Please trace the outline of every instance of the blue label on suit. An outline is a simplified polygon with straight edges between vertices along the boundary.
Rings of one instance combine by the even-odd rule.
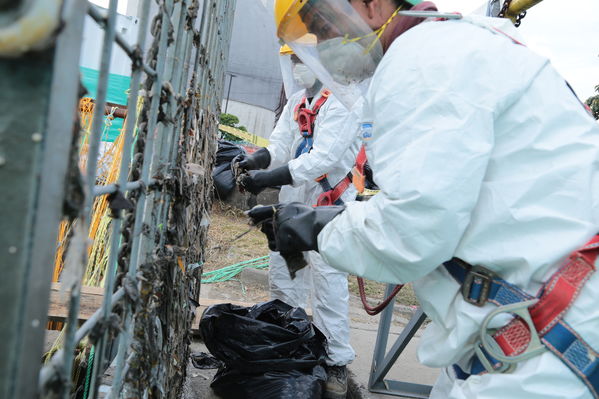
[[[366,123],[362,123],[361,130],[361,137],[363,141],[367,141],[373,138],[373,125],[370,121]]]

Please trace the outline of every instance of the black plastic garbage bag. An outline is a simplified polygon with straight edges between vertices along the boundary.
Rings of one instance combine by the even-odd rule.
[[[304,310],[300,308],[294,308],[277,299],[247,308],[230,304],[222,304],[209,307],[202,316],[200,324],[200,331],[205,344],[213,356],[226,364],[216,375],[211,385],[215,392],[225,398],[258,398],[265,399],[320,398],[323,383],[326,379],[326,374],[321,366],[324,362],[326,351],[326,340],[323,334],[313,326]]]
[[[225,200],[231,195],[234,190],[236,185],[235,178],[231,169],[230,164],[224,164],[219,166],[215,166],[213,170],[213,178],[215,190],[217,195],[220,200]]]
[[[281,371],[270,371],[254,374],[242,373],[234,369],[226,368],[220,369],[214,377],[211,387],[218,396],[228,399],[320,399],[327,376],[325,369],[321,366],[316,366],[306,371],[295,370]]]
[[[217,156],[215,161],[216,165],[220,165],[224,163],[229,163],[236,156],[245,151],[241,146],[232,142],[223,139],[219,139],[218,142]]]
[[[218,143],[215,166],[212,175],[216,192],[218,196],[221,200],[225,200],[233,191],[236,185],[234,176],[231,167],[231,162],[235,156],[236,156],[246,151],[242,147],[225,140],[219,140]]]

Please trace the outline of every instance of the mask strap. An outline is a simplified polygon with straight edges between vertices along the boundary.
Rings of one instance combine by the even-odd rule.
[[[364,51],[364,54],[368,54],[372,50],[375,45],[377,41],[379,41],[381,37],[385,30],[395,17],[402,9],[404,5],[401,5],[394,11],[388,19],[382,26],[366,35],[350,39],[348,34],[345,35],[343,39],[342,44],[348,44],[346,43],[356,42],[369,37],[376,35],[376,37],[371,43]]]

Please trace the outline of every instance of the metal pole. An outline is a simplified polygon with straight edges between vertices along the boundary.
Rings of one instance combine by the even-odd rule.
[[[385,377],[398,358],[427,317],[420,308],[414,314],[393,345],[391,349],[387,351],[387,346],[391,325],[395,300],[394,300],[382,311],[379,324],[368,385],[368,389],[372,392],[382,393],[390,395],[415,398],[428,398],[431,388],[430,386],[401,381],[385,380]],[[389,284],[386,288],[385,296],[389,296],[393,290],[394,285]]]
[[[179,95],[178,72],[182,65],[180,61],[182,54],[185,48],[183,41],[184,28],[187,12],[187,7],[186,0],[183,0],[176,5],[173,13],[175,20],[174,25],[177,25],[174,48],[169,48],[167,56],[167,60],[165,68],[165,81],[170,83],[170,87],[173,91],[168,96],[168,101],[166,107],[166,112],[167,118],[160,124],[159,135],[160,139],[154,153],[154,158],[152,164],[152,175],[160,174],[167,178],[170,176],[170,163],[168,159],[172,143],[176,141],[174,138],[176,123],[175,121],[178,111],[177,99],[174,97]],[[163,247],[166,235],[165,232],[166,226],[165,222],[168,209],[164,204],[170,196],[163,191],[156,193],[155,200],[156,213],[153,225],[157,226],[159,238],[158,246],[159,250]]]
[[[142,169],[142,180],[146,180],[149,178],[153,156],[157,122],[158,108],[160,104],[160,96],[162,88],[162,77],[164,73],[168,34],[167,20],[168,14],[163,14],[156,68],[157,74],[152,87],[152,95],[148,118],[146,142],[145,144]],[[148,250],[145,236],[142,232],[143,223],[148,223],[151,216],[151,204],[145,193],[141,192],[136,206],[132,248],[130,262],[130,272],[135,273],[140,261],[145,261],[145,251]],[[173,0],[166,0],[166,10],[172,12]],[[154,240],[151,235],[147,239]]]
[[[131,158],[131,150],[133,143],[133,132],[135,127],[137,115],[136,114],[139,93],[138,90],[141,79],[142,70],[136,62],[132,59],[132,72],[129,95],[127,106],[129,110],[125,128],[125,140],[123,146],[123,151],[119,173],[118,183],[118,187],[124,188],[126,186]],[[117,354],[117,364],[114,376],[113,387],[110,396],[112,398],[119,393],[123,377],[122,373],[126,348],[128,341],[128,329],[131,322],[130,312],[131,308],[128,302],[125,306],[124,324],[125,328],[119,338],[119,350]],[[112,220],[112,225],[111,244],[107,266],[106,275],[112,277],[116,271],[118,251],[121,234],[122,219],[120,218]],[[137,41],[137,46],[140,50],[144,49],[149,16],[149,0],[142,0],[141,11]],[[112,307],[110,299],[113,291],[113,287],[106,284],[105,297],[102,310],[103,315],[105,318]],[[100,372],[104,370],[99,368]]]
[[[231,89],[232,80],[235,75],[231,74],[230,75],[229,84],[228,86],[226,102],[225,107],[224,113],[227,113],[228,109],[229,98]]]
[[[89,140],[89,148],[86,169],[86,183],[88,189],[85,202],[85,206],[82,216],[82,221],[85,227],[84,232],[88,232],[91,221],[93,203],[94,199],[93,192],[95,185],[97,162],[102,132],[104,125],[104,111],[108,89],[108,81],[113,48],[116,32],[116,21],[118,0],[110,0],[102,48],[102,53],[95,106],[93,115],[91,136]],[[66,327],[64,351],[65,349],[65,373],[69,379],[69,384],[75,345],[74,338],[76,330],[79,306],[79,294],[80,287],[76,287],[71,294],[71,305],[69,309],[69,315]],[[98,352],[98,361],[94,363],[94,371],[97,364],[103,362],[103,348],[100,344]],[[112,272],[106,276],[105,287],[112,287]],[[70,395],[70,389],[64,389],[63,398],[68,399]],[[85,250],[84,262],[87,262],[87,247]]]
[[[155,150],[155,143],[157,124],[158,108],[160,104],[160,96],[162,89],[162,80],[165,68],[165,62],[168,43],[168,34],[170,22],[170,15],[173,10],[173,0],[166,0],[165,7],[161,9],[162,14],[156,68],[157,73],[152,86],[152,95],[148,112],[144,152],[141,176],[141,180],[148,180],[152,165],[153,154]],[[136,205],[130,257],[128,274],[129,278],[135,278],[139,264],[146,261],[146,251],[150,250],[150,245],[153,240],[153,232],[146,237],[142,230],[142,226],[152,224],[153,202],[153,193],[148,194],[141,192]],[[123,339],[130,341],[134,326],[133,319],[129,318],[126,332]],[[129,346],[128,342],[123,342],[121,349],[121,356],[126,356],[124,351]],[[127,367],[125,362],[122,373],[126,372]]]
[[[395,302],[394,298],[381,313],[379,321],[379,327],[376,338],[374,351],[370,377],[369,380],[369,386],[371,386],[374,381],[374,376],[378,369],[378,365],[384,358],[386,350],[389,332],[393,314],[393,310]],[[385,291],[384,297],[389,297],[393,291],[394,285],[388,284]]]
[[[23,368],[31,367],[37,373],[39,362],[32,359],[34,365],[25,363],[28,357],[24,333],[29,336],[43,334],[44,318],[31,319],[25,312],[31,300],[39,300],[47,306],[47,297],[32,291],[28,283],[33,272],[32,259],[35,255],[32,251],[35,222],[39,210],[37,203],[40,193],[37,186],[43,155],[43,143],[47,120],[53,68],[54,48],[46,51],[19,58],[0,60],[0,92],[0,106],[3,110],[0,116],[0,180],[2,188],[2,206],[0,210],[0,218],[5,228],[0,231],[0,262],[3,274],[0,284],[0,301],[2,308],[2,319],[0,327],[0,351],[3,355],[0,361],[0,398],[9,399],[20,397],[22,392],[27,391],[26,382],[19,379],[28,374]],[[68,155],[68,147],[62,151],[62,156]],[[36,342],[35,351],[41,349]]]
[[[373,373],[373,381],[381,381],[390,370],[399,356],[406,347],[426,318],[426,316],[422,310],[419,307],[418,309],[411,318],[408,324],[404,328],[387,355],[378,361],[377,368]]]
[[[8,228],[0,231],[0,262],[3,266],[3,278],[0,282],[0,300],[3,305],[0,335],[0,398],[29,398],[37,395],[37,377],[42,353],[51,277],[51,269],[48,264],[54,253],[58,223],[61,216],[65,181],[72,136],[73,114],[64,111],[76,108],[79,84],[70,78],[78,73],[79,52],[72,49],[79,48],[85,6],[68,0],[64,5],[65,14],[70,13],[69,18],[57,39],[56,46],[42,52],[30,53],[19,58],[0,59],[0,73],[7,78],[0,80],[1,92],[0,103],[4,111],[0,117],[0,182],[4,189],[0,217]],[[16,1],[12,5],[21,6],[23,2]]]

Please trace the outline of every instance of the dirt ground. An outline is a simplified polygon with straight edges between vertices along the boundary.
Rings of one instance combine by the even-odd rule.
[[[238,209],[218,201],[214,204],[211,216],[211,224],[209,229],[207,254],[204,266],[204,272],[215,270],[237,263],[265,256],[269,254],[266,238],[259,230],[254,229],[237,240],[232,241],[250,228],[247,222],[247,217]],[[212,283],[209,285],[218,291],[243,290],[248,301],[259,301],[268,300],[268,292],[259,292],[236,278],[226,282]],[[376,303],[383,299],[386,284],[365,280],[365,291],[368,298]],[[408,306],[416,306],[418,302],[410,285],[406,285],[398,294],[397,303]],[[351,294],[359,295],[358,286],[355,276],[349,276],[349,289]]]

